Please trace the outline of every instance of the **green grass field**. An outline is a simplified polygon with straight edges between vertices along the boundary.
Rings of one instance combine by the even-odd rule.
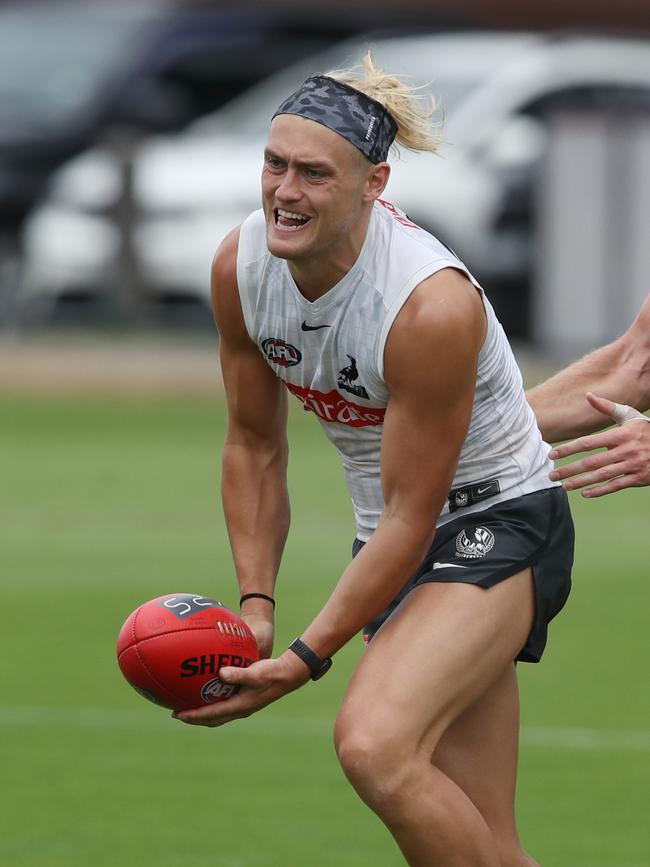
[[[0,406],[0,569],[3,603],[0,707],[2,803],[0,814],[0,864],[10,867],[392,867],[404,863],[387,833],[357,800],[336,764],[330,733],[341,693],[361,647],[354,641],[338,655],[331,674],[249,720],[215,731],[185,727],[136,695],[120,677],[113,648],[121,621],[140,601],[167,592],[198,592],[235,606],[237,595],[218,497],[219,453],[224,431],[223,405],[206,398],[131,400],[3,397]],[[545,867],[649,867],[648,790],[650,779],[650,697],[646,661],[648,638],[650,491],[625,492],[595,503],[572,497],[578,534],[574,595],[553,628],[548,652],[541,666],[520,666],[523,712],[519,813],[524,843]],[[311,416],[295,410],[291,419],[291,471],[293,523],[278,590],[278,648],[297,635],[323,602],[349,556],[353,518],[335,456]]]

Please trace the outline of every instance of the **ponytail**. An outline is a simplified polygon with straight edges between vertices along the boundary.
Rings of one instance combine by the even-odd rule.
[[[413,86],[375,66],[370,49],[358,66],[348,69],[329,71],[327,75],[364,93],[368,96],[384,105],[399,126],[394,142],[412,151],[436,152],[442,140],[441,131],[441,124],[433,121],[437,106],[432,94],[422,92],[423,88]]]

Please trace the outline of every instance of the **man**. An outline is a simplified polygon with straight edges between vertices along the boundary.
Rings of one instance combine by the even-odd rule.
[[[650,418],[641,414],[650,408],[650,296],[648,296],[636,318],[626,333],[612,343],[600,348],[531,390],[528,395],[544,439],[549,442],[578,437],[555,448],[549,456],[555,459],[604,448],[602,452],[566,464],[551,472],[551,480],[562,480],[566,490],[583,488],[583,496],[594,498],[630,487],[650,485]],[[613,422],[620,426],[587,436]]]
[[[186,723],[214,726],[248,715],[327,671],[334,653],[363,628],[369,644],[353,676],[336,723],[335,738],[339,761],[357,792],[388,826],[410,866],[530,867],[535,863],[521,848],[513,818],[518,736],[518,696],[514,660],[538,661],[545,645],[548,621],[562,608],[569,592],[574,532],[564,491],[548,479],[551,465],[505,337],[483,292],[457,257],[381,197],[391,171],[386,159],[392,140],[415,150],[434,150],[438,141],[429,131],[432,108],[424,109],[410,88],[374,67],[368,56],[360,76],[346,72],[310,78],[275,112],[261,173],[263,206],[223,242],[213,263],[213,295],[230,423],[223,455],[223,497],[226,520],[242,596],[242,611],[267,658],[273,641],[274,584],[289,525],[286,425],[288,391],[317,416],[342,458],[357,522],[356,555],[321,611],[297,640],[278,659],[265,659],[241,672],[222,668],[222,679],[243,686],[229,702],[175,714]]]

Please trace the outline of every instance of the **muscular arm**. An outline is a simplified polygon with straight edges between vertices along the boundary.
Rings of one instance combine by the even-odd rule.
[[[480,298],[474,287],[459,273],[448,268],[418,286],[394,323],[385,349],[385,375],[390,394],[382,438],[382,478],[385,506],[378,528],[363,549],[344,572],[330,598],[301,637],[322,657],[332,655],[390,603],[423,559],[434,535],[436,521],[452,482],[469,423],[473,404],[478,355],[485,335],[485,315]],[[224,669],[221,676],[228,682],[242,684],[242,690],[224,704],[180,713],[180,719],[194,724],[216,726],[250,714],[304,683],[310,676],[305,664],[289,650],[277,659],[261,661],[246,669]]]
[[[256,592],[273,595],[275,581],[290,523],[290,512],[286,476],[288,450],[286,436],[287,408],[286,391],[265,362],[246,331],[236,281],[236,260],[238,236],[238,230],[227,238],[217,252],[212,266],[212,295],[214,315],[220,334],[220,356],[228,410],[228,428],[223,452],[222,496],[227,528],[241,594]],[[263,656],[271,655],[273,634],[273,611],[270,602],[253,598],[243,604],[242,613],[254,632]]]
[[[626,333],[617,340],[593,352],[529,391],[527,397],[535,413],[542,435],[547,442],[554,442],[591,433],[611,423],[611,419],[584,397],[588,391],[607,399],[632,406],[641,411],[650,409],[650,295],[636,318]]]
[[[469,423],[473,403],[478,355],[485,333],[485,317],[478,291],[459,273],[448,268],[421,284],[398,316],[387,341],[385,356],[385,375],[390,394],[382,439],[382,479],[385,507],[376,532],[345,571],[334,593],[302,638],[321,655],[331,655],[388,605],[422,561],[433,539],[436,521],[450,488]]]

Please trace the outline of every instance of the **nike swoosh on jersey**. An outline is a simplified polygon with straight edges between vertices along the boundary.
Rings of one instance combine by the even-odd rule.
[[[313,326],[307,325],[306,321],[303,321],[301,325],[301,331],[313,331],[331,327],[329,324]]]
[[[434,562],[433,567],[434,570],[448,568],[460,568],[465,569],[469,567],[459,564]]]

